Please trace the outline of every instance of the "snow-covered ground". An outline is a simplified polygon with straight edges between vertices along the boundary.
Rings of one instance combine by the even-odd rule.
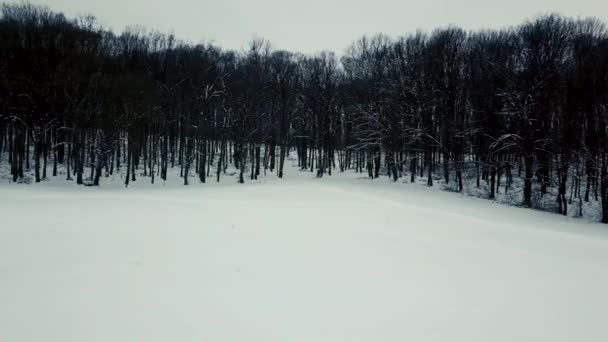
[[[93,342],[216,341],[220,342],[461,341],[552,341],[608,341],[608,226],[546,213],[499,205],[492,202],[408,184],[394,184],[386,179],[370,181],[348,173],[316,180],[310,173],[289,169],[284,181],[270,175],[257,183],[239,184],[230,180],[202,185],[181,186],[176,176],[170,183],[151,186],[143,178],[125,189],[119,180],[103,179],[103,186],[96,189],[58,181],[32,185],[0,183],[0,341]]]

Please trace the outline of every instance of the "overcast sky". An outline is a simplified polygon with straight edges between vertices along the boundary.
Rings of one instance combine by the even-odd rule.
[[[518,24],[538,14],[550,12],[556,12],[571,16],[596,16],[608,24],[608,0],[415,0],[198,0],[32,0],[33,3],[47,5],[53,9],[62,11],[69,16],[92,14],[98,18],[101,23],[117,32],[131,25],[141,25],[147,28],[165,32],[172,31],[180,38],[194,42],[210,39],[225,48],[240,49],[253,37],[263,37],[270,40],[274,48],[310,53],[322,50],[331,50],[340,53],[355,39],[365,34],[381,32],[396,36],[419,29],[429,30],[450,24],[454,24],[466,29],[497,28]]]

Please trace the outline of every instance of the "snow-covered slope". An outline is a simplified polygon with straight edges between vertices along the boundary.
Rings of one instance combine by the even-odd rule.
[[[129,189],[105,179],[101,188],[87,188],[61,182],[32,185],[0,184],[0,341],[20,342],[199,341],[240,342],[349,341],[506,341],[607,341],[606,317],[608,313],[608,236],[606,226],[535,211],[497,205],[487,201],[410,185],[357,179],[347,175],[321,179],[291,169],[283,181],[270,176],[260,183],[242,185],[230,182],[190,186],[131,184]]]

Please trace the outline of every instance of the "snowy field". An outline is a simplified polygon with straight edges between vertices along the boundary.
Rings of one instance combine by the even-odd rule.
[[[503,341],[608,341],[608,227],[553,214],[499,205],[493,202],[408,184],[394,184],[385,179],[370,181],[349,173],[315,180],[311,174],[289,169],[283,181],[270,176],[259,182],[241,185],[229,180],[202,185],[180,186],[175,176],[172,183],[151,185],[143,177],[126,190],[119,180],[104,179],[102,187],[96,188],[58,182],[27,185],[0,183],[0,341],[15,342],[134,342],[176,341],[265,342]]]

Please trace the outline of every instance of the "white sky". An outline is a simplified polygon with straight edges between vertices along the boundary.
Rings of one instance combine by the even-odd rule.
[[[225,48],[238,49],[245,47],[252,37],[263,37],[270,40],[274,48],[310,53],[322,50],[330,50],[340,53],[354,40],[365,34],[381,32],[395,36],[421,29],[428,30],[452,24],[468,29],[497,28],[518,24],[538,14],[556,12],[571,16],[596,16],[608,24],[608,0],[437,0],[212,0],[30,0],[36,4],[44,4],[69,16],[93,14],[106,26],[118,32],[126,26],[139,25],[164,32],[173,31],[177,37],[194,42],[210,40]]]

